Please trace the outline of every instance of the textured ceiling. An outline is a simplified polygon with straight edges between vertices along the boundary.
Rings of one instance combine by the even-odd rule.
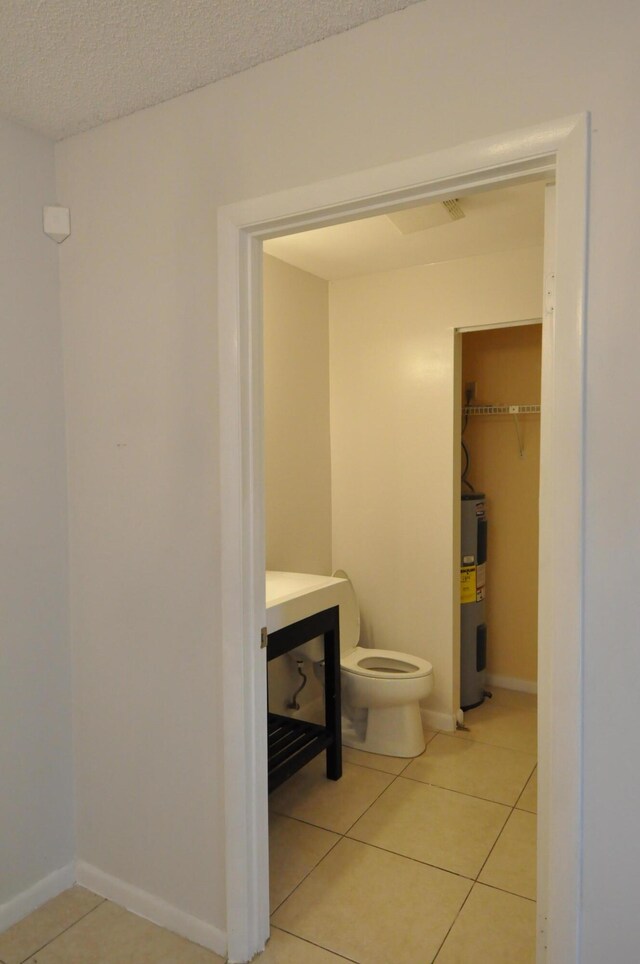
[[[171,98],[388,13],[410,6],[418,0],[0,0],[0,114],[58,139]]]

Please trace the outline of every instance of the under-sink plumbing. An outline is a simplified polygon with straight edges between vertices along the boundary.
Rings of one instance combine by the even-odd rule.
[[[301,683],[294,693],[291,700],[286,704],[289,709],[299,710],[301,707],[297,700],[298,694],[305,688],[307,681],[307,675],[302,671],[303,659],[297,658],[296,660],[298,675],[303,678]]]

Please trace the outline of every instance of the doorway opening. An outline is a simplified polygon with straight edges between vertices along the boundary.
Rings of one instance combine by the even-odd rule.
[[[543,431],[541,510],[541,557],[550,564],[541,566],[541,663],[552,663],[554,672],[540,674],[550,682],[541,698],[541,736],[552,780],[541,779],[540,911],[538,953],[549,943],[566,948],[574,941],[579,873],[578,801],[579,719],[579,692],[574,689],[580,649],[580,578],[581,500],[573,498],[569,507],[560,481],[581,466],[581,341],[585,216],[584,120],[574,120],[539,131],[533,152],[531,135],[493,141],[356,176],[228,208],[220,215],[221,313],[221,347],[221,398],[228,419],[223,420],[223,490],[226,495],[223,538],[223,603],[225,672],[226,762],[240,777],[226,783],[228,832],[229,959],[245,960],[261,947],[268,932],[266,822],[266,684],[264,660],[256,642],[264,615],[264,564],[261,457],[262,453],[261,319],[260,274],[262,240],[383,210],[390,212],[431,197],[461,197],[476,190],[559,172],[557,231],[559,268],[557,296],[545,306],[546,342],[543,364],[543,409],[549,412],[548,430]],[[551,754],[548,720],[551,704],[568,724],[562,745]],[[558,602],[553,580],[568,565],[575,591]],[[562,841],[564,863],[548,845],[550,836]],[[563,518],[564,539],[553,525],[559,507]],[[564,649],[553,645],[560,632]],[[554,800],[561,804],[559,811],[548,805]],[[551,899],[554,913],[547,921]],[[557,686],[568,683],[560,696]]]
[[[321,755],[306,764],[270,795],[270,889],[273,926],[360,961],[376,926],[376,944],[389,957],[432,960],[463,938],[465,922],[478,900],[485,903],[495,953],[504,903],[509,903],[509,921],[521,914],[521,933],[511,933],[509,951],[524,957],[535,941],[535,813],[513,812],[535,769],[535,696],[507,693],[503,686],[536,688],[536,645],[539,416],[520,415],[526,448],[520,459],[512,416],[500,417],[495,403],[506,398],[540,404],[540,325],[472,329],[482,319],[528,318],[541,311],[545,181],[536,180],[457,200],[455,220],[440,201],[400,212],[266,242],[264,264],[265,454],[267,623],[270,633],[283,624],[283,592],[302,604],[303,579],[323,609],[328,597],[316,586],[326,577],[349,574],[360,626],[351,634],[348,598],[340,598],[343,774],[338,784],[327,779]],[[274,754],[270,787],[288,762],[284,749],[289,728],[324,723],[323,647],[307,645],[268,661],[269,705]],[[475,380],[475,402],[492,400],[497,416],[489,420],[478,405],[464,408],[470,456],[465,483],[486,488],[492,536],[489,614],[484,621],[486,564],[472,556],[450,559],[455,527],[450,512],[461,492],[453,477],[460,440],[453,427],[459,349],[463,384]],[[462,624],[482,609],[484,670],[488,621],[495,700],[456,732],[457,709],[479,701],[460,695],[449,670],[458,660],[452,583],[460,560],[473,580],[474,602],[463,599]],[[340,934],[341,889],[366,891],[358,876],[360,861],[369,861],[369,874],[386,877],[386,906],[416,873],[415,860],[430,867],[404,904],[415,903],[415,946],[375,904],[360,916],[367,936],[350,926]],[[358,666],[373,667],[385,688],[404,688],[421,664],[429,667],[416,733],[405,725],[409,706],[397,713],[362,707],[350,669],[359,654]],[[528,581],[515,588],[513,541],[526,556]],[[487,891],[486,879],[502,885],[506,898]],[[520,488],[520,514],[514,513],[509,493]],[[291,752],[302,753],[303,734],[297,729]],[[454,873],[459,894],[443,900]],[[516,669],[507,680],[503,667],[511,654]],[[514,826],[526,840],[508,843]],[[379,850],[398,856],[389,868]],[[474,624],[473,669],[478,665]],[[505,850],[507,871],[496,863]],[[439,915],[437,926],[424,907]],[[465,323],[470,333],[455,335]]]

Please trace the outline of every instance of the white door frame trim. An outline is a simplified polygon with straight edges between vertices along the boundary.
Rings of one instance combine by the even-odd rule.
[[[543,323],[543,403],[546,412],[541,443],[540,546],[540,773],[538,917],[539,921],[538,960],[560,964],[578,961],[581,876],[581,775],[583,552],[583,384],[587,265],[586,252],[589,136],[588,116],[581,115],[228,206],[218,211],[222,645],[224,706],[227,927],[229,961],[245,962],[262,949],[269,933],[266,714],[266,660],[260,648],[260,628],[265,624],[262,328],[262,241],[272,237],[400,208],[424,200],[496,187],[536,173],[555,172],[557,186],[555,310],[546,311]]]

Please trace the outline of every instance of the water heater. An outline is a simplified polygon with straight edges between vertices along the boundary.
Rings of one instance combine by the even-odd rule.
[[[481,704],[486,696],[485,686],[487,651],[487,628],[485,620],[485,596],[487,549],[487,521],[484,493],[466,492],[462,494],[461,511],[461,685],[460,706],[465,711]]]

